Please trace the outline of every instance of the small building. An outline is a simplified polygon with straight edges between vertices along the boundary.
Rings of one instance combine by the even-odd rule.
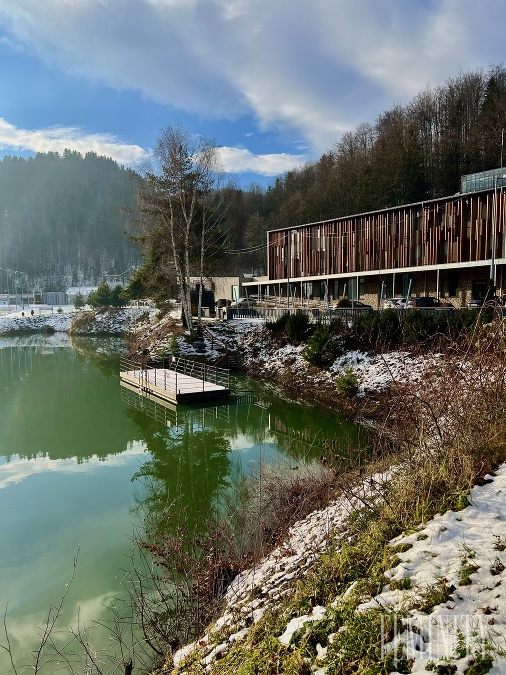
[[[250,283],[257,280],[251,275],[245,274],[236,276],[212,276],[204,278],[204,290],[214,292],[214,301],[224,300],[232,302],[251,293]],[[201,279],[196,277],[191,278],[192,283],[197,289]],[[207,306],[203,302],[203,307]]]
[[[66,293],[62,292],[58,292],[46,292],[42,293],[42,303],[47,305],[56,306],[64,306],[69,304],[69,299]]]

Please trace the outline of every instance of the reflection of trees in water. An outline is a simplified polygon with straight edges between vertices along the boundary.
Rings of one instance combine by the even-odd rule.
[[[268,441],[276,443],[280,453],[298,462],[321,457],[323,447],[328,440],[335,440],[334,446],[344,454],[349,454],[358,443],[358,427],[332,411],[287,399],[284,395],[259,381],[249,379],[242,375],[233,379],[233,388],[250,390],[259,402],[249,410],[239,413],[237,430],[249,436],[258,444]],[[256,420],[261,420],[259,427],[255,428]]]
[[[52,460],[75,458],[79,463],[95,456],[104,459],[113,454],[121,454],[133,438],[131,425],[115,423],[123,417],[124,405],[118,395],[117,380],[99,375],[97,369],[89,366],[94,357],[79,355],[74,349],[54,346],[50,342],[40,338],[39,344],[0,349],[0,427],[2,431],[2,444],[0,451],[8,460],[14,455],[29,459],[44,456]],[[106,364],[106,371],[118,373],[117,356],[103,353],[94,359]]]
[[[232,467],[230,455],[231,447],[230,442],[220,430],[195,426],[194,421],[190,416],[181,426],[168,428],[135,409],[130,409],[127,414],[139,429],[152,457],[134,475],[133,480],[142,479],[143,489],[136,499],[147,521],[149,528],[158,527],[157,523],[166,518],[167,510],[180,522],[183,518],[191,529],[198,528],[200,522],[212,514],[223,490],[229,487],[230,481],[229,475]]]
[[[72,346],[79,362],[87,365],[91,365],[106,379],[118,376],[119,368],[119,354],[124,347],[124,340],[121,338],[92,338],[80,339],[70,335]]]

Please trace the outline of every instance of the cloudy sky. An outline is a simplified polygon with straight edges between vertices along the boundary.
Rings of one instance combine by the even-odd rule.
[[[502,63],[505,55],[506,2],[497,0],[0,0],[0,155],[19,155],[67,148],[104,154],[127,166],[143,162],[162,127],[175,123],[218,143],[224,169],[245,186],[253,180],[265,184],[284,171],[318,157],[338,140],[341,134],[362,122],[373,122],[380,112],[394,104],[407,102],[420,88],[436,86],[459,72]]]

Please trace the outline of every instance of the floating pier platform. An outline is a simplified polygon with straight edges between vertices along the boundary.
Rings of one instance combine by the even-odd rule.
[[[195,401],[210,400],[228,397],[230,392],[229,370],[174,356],[165,361],[162,368],[147,368],[126,359],[120,359],[120,383],[130,389],[150,398],[179,403],[186,403]]]

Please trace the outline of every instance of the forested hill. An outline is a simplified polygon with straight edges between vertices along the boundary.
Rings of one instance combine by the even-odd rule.
[[[460,74],[438,87],[424,89],[405,105],[396,105],[381,113],[374,122],[366,122],[346,133],[320,160],[288,173],[276,180],[274,185],[267,191],[266,204],[269,208],[269,226],[282,227],[379,209],[454,194],[460,190],[460,179],[462,175],[499,167],[502,159],[506,164],[506,149],[503,145],[503,134],[506,130],[506,68],[501,65]]]
[[[0,268],[23,271],[28,275],[31,290],[63,290],[72,285],[86,285],[98,283],[106,273],[121,273],[138,261],[139,254],[135,246],[125,236],[125,214],[122,208],[132,206],[135,200],[135,185],[131,171],[121,168],[113,160],[90,153],[83,157],[79,153],[67,150],[63,153],[39,153],[34,158],[4,157],[0,164]],[[6,283],[12,284],[12,276],[0,270],[0,291],[7,290]]]
[[[506,162],[506,69],[501,65],[460,74],[438,87],[424,89],[405,105],[396,105],[380,114],[374,122],[367,122],[346,133],[318,160],[277,178],[267,190],[253,185],[247,191],[230,185],[221,192],[226,207],[223,226],[228,238],[225,247],[243,253],[219,256],[219,274],[265,270],[265,234],[267,230],[293,226],[453,194],[459,191],[461,175],[499,167]],[[75,152],[65,151],[62,156],[51,152],[28,159],[7,156],[0,163],[0,267],[24,271],[40,290],[63,290],[70,285],[98,283],[105,273],[120,273],[139,261],[140,253],[124,234],[126,217],[123,208],[134,205],[136,188],[132,172],[121,168],[112,160],[91,153],[83,157]],[[5,290],[5,273],[0,271],[0,291]]]
[[[253,191],[236,196],[234,208],[230,210],[232,243],[237,248],[256,248],[248,257],[251,268],[265,266],[265,249],[259,251],[258,244],[266,230],[281,228],[385,208],[453,194],[459,191],[461,175],[491,169],[506,164],[506,68],[501,65],[459,74],[438,87],[423,89],[404,105],[396,105],[382,112],[375,121],[365,122],[345,134],[318,160],[280,176],[265,192]]]

